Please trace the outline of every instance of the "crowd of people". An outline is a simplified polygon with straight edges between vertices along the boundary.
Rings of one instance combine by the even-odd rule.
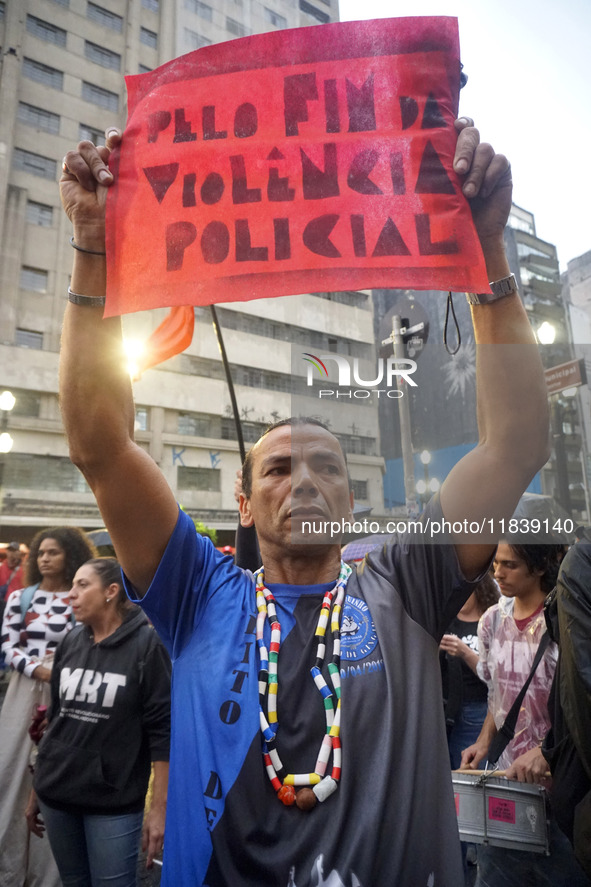
[[[0,714],[0,884],[4,887],[99,887],[127,887],[134,884],[140,843],[147,852],[148,866],[163,846],[170,733],[170,658],[142,611],[130,603],[123,589],[119,563],[113,558],[96,558],[95,548],[80,529],[58,526],[42,531],[32,540],[25,569],[26,585],[8,596],[2,628],[2,649],[12,675]],[[151,768],[153,773],[150,809],[143,815]]]
[[[452,531],[434,544],[419,532],[392,538],[355,568],[342,562],[340,539],[305,537],[305,521],[350,519],[353,503],[345,455],[337,438],[315,418],[298,417],[278,422],[252,447],[243,465],[239,513],[258,563],[244,566],[216,549],[178,506],[157,465],[132,438],[134,408],[129,377],[121,359],[121,320],[102,317],[106,286],[105,203],[114,176],[107,162],[122,135],[112,128],[103,147],[84,142],[64,157],[60,197],[73,227],[74,260],[62,340],[60,383],[61,406],[72,461],[81,469],[95,495],[119,560],[97,558],[81,530],[49,528],[32,540],[23,586],[8,594],[1,643],[12,676],[0,718],[0,886],[133,887],[141,829],[149,861],[162,848],[166,813],[163,883],[169,887],[276,887],[287,884],[302,887],[459,887],[464,877],[449,764],[481,768],[533,663],[545,627],[543,600],[556,580],[562,549]],[[511,175],[508,160],[480,141],[472,120],[460,118],[453,164],[473,212],[492,292],[471,298],[477,361],[479,444],[454,467],[422,516],[424,522],[494,526],[510,518],[524,490],[548,457],[548,400],[538,349],[506,257],[503,232],[511,206]],[[478,849],[478,886],[589,884],[572,848],[585,825],[585,795],[572,815],[569,841],[552,825],[549,857],[487,846]],[[509,777],[533,783],[548,779],[544,747],[552,728],[548,699],[559,655],[555,641],[546,644],[501,761]],[[580,692],[569,695],[573,673],[586,683],[570,645],[558,694],[565,728],[583,771],[589,775]],[[439,651],[448,664],[461,660],[460,681],[450,678],[443,711]],[[35,756],[28,730],[41,705],[48,713]],[[143,815],[150,769],[153,773],[152,809]],[[454,682],[461,701],[451,705]]]
[[[31,584],[9,594],[2,632],[2,646],[12,673],[10,692],[0,714],[0,782],[4,799],[0,837],[0,885],[29,884],[33,887],[134,886],[140,845],[146,848],[149,866],[164,846],[170,736],[170,657],[146,617],[125,593],[119,564],[115,558],[94,556],[94,549],[80,529],[59,527],[40,532],[32,542],[23,580]],[[520,706],[513,733],[492,763],[487,761],[493,743],[530,671],[549,619],[549,594],[557,586],[568,589],[566,608],[574,585],[579,594],[579,615],[591,614],[591,540],[583,539],[569,555],[564,544],[529,544],[501,539],[492,566],[451,621],[440,643],[445,717],[451,770],[498,767],[506,778],[553,787],[549,771],[568,735],[563,718],[557,725],[549,695],[555,690],[559,629],[555,624]],[[577,854],[573,853],[575,812],[591,789],[584,748],[589,746],[588,733],[581,733],[569,749],[570,782],[558,786],[558,817],[550,806],[548,855],[487,844],[477,846],[476,887],[520,887],[524,884],[581,887],[591,884],[585,808],[577,813]],[[44,702],[47,708],[38,751],[32,739],[32,716]],[[588,656],[588,645],[572,643],[570,628],[562,632],[571,660]],[[590,709],[567,698],[567,711],[577,713],[579,726],[589,723]],[[144,810],[151,766],[154,772],[150,807]],[[354,570],[365,569],[380,558],[375,553]],[[573,671],[585,683],[584,663]],[[475,883],[465,865],[465,884]],[[558,744],[551,728],[561,730]]]

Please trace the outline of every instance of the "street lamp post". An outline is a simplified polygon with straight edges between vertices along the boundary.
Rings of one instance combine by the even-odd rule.
[[[12,437],[8,431],[8,422],[9,414],[14,407],[16,400],[11,391],[5,389],[0,396],[0,411],[1,415],[0,430],[0,518],[3,512],[3,485],[5,461],[5,455],[11,451],[14,442]]]
[[[432,494],[436,493],[440,487],[440,481],[435,477],[430,477],[429,470],[429,465],[432,459],[431,453],[425,449],[420,453],[419,458],[423,466],[424,478],[417,481],[416,486],[417,492],[421,498],[423,508]]]

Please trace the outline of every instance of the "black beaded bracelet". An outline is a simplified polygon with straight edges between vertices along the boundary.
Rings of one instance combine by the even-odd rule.
[[[105,256],[107,251],[100,251],[88,249],[81,246],[75,243],[73,235],[72,235],[69,240],[70,243],[73,248],[81,252],[93,255]]]
[[[78,294],[72,291],[70,287],[68,287],[68,300],[74,304],[85,307],[104,307],[106,301],[105,297],[97,296],[89,296]]]

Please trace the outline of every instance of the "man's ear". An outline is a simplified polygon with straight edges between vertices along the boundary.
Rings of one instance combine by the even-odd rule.
[[[251,512],[250,504],[250,500],[246,498],[243,492],[240,492],[239,501],[240,525],[246,528],[254,525],[254,519]]]

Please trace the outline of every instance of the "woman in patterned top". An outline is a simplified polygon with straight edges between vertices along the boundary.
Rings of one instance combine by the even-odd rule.
[[[96,555],[95,548],[82,531],[71,527],[58,527],[41,531],[32,541],[25,575],[28,588],[15,591],[8,598],[2,628],[2,651],[13,672],[0,716],[0,796],[2,803],[0,810],[0,887],[11,887],[25,882],[32,887],[57,887],[61,882],[47,842],[29,839],[24,812],[31,788],[30,758],[33,746],[28,731],[36,705],[47,705],[50,697],[49,684],[53,654],[59,642],[74,624],[68,597],[74,575],[81,565]]]

